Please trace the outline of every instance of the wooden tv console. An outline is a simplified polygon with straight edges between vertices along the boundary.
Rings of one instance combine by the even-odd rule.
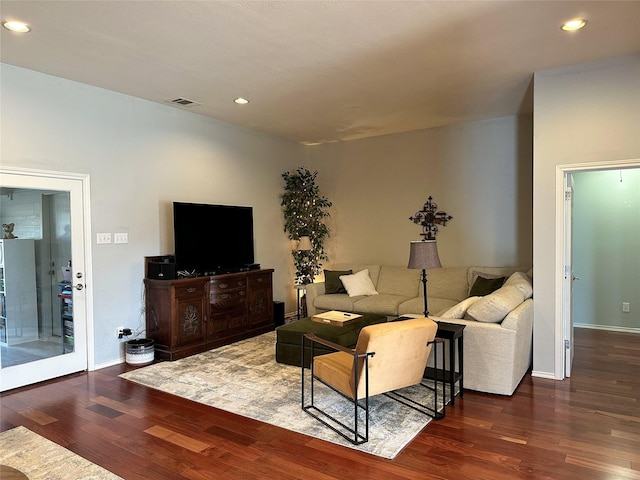
[[[274,330],[272,279],[273,269],[265,269],[220,275],[169,280],[145,279],[146,337],[155,340],[155,359],[174,360]]]

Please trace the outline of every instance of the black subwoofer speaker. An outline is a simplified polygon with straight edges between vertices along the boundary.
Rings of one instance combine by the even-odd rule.
[[[274,317],[274,322],[276,326],[279,326],[284,325],[284,319],[285,315],[284,308],[284,302],[280,301],[274,301],[273,303]]]

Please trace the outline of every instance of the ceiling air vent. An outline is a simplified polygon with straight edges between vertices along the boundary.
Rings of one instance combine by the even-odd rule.
[[[171,100],[166,100],[167,102],[185,107],[198,106],[202,105],[201,103],[188,99],[181,97],[177,97],[179,98],[169,99]]]

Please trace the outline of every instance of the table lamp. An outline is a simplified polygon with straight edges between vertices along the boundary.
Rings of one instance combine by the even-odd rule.
[[[410,256],[408,264],[408,268],[413,269],[422,269],[422,277],[424,300],[424,316],[427,317],[429,313],[427,299],[427,275],[426,270],[432,268],[441,268],[442,266],[438,254],[436,240],[423,240],[421,241],[412,241],[410,247]]]

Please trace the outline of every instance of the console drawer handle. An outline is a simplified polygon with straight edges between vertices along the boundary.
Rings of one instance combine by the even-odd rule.
[[[196,290],[197,289],[193,287],[189,287],[188,289],[187,287],[187,292],[190,293],[194,293]]]
[[[220,288],[224,289],[228,288],[228,284],[225,284],[221,283],[220,286]]]

